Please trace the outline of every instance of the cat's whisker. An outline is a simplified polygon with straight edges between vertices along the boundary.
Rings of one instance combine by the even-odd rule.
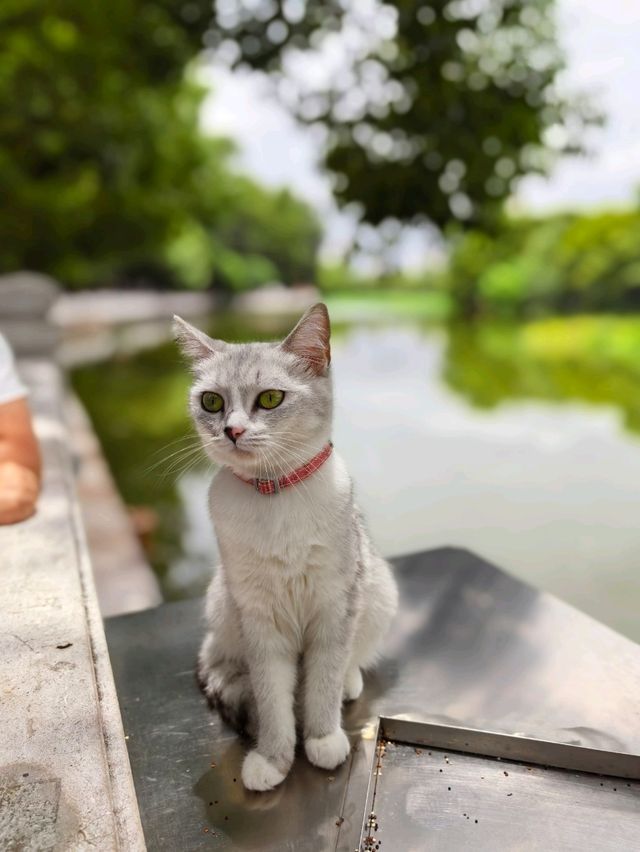
[[[278,457],[280,462],[284,462],[288,456],[290,456],[294,465],[305,465],[309,460],[309,455],[308,451],[303,454],[289,445],[281,442],[273,441],[271,446],[275,452],[278,452]],[[290,471],[284,470],[284,474]]]
[[[219,439],[215,438],[210,440],[203,440],[199,439],[194,445],[182,448],[172,453],[161,459],[149,467],[143,472],[146,474],[155,469],[164,463],[169,462],[165,470],[163,470],[161,475],[165,478],[176,471],[182,463],[196,456],[196,462],[199,455],[203,459],[208,458],[204,450]]]
[[[306,506],[310,506],[313,510],[312,502],[308,493],[308,484],[304,480],[299,482],[288,486],[293,489],[297,489],[301,485],[306,485],[307,487],[302,494],[299,491],[299,496],[303,499]],[[271,471],[272,475],[268,478],[278,478],[275,470]],[[275,449],[276,455],[278,455],[278,451]],[[283,460],[281,458],[281,463]]]
[[[170,449],[180,442],[186,446],[179,447],[175,450],[163,456],[158,460],[153,462],[145,471],[146,472],[154,469],[173,456],[191,448],[191,447],[200,446],[203,442],[200,436],[196,433],[192,433],[173,440],[155,450],[150,457],[152,459]]]
[[[187,434],[179,437],[173,440],[168,442],[154,451],[150,456],[152,457],[177,444],[182,442],[195,440],[199,440],[199,436],[194,432],[190,432]]]
[[[304,455],[296,450],[293,450],[291,446],[275,439],[271,439],[269,443],[269,450],[275,457],[276,466],[275,467],[265,459],[268,475],[263,478],[276,479],[280,476],[290,472],[291,468],[297,465],[301,466],[305,464],[309,461],[309,454],[307,451]],[[291,488],[297,490],[300,498],[304,501],[305,505],[313,509],[312,502],[309,492],[310,485],[306,480],[302,480],[289,486]],[[288,458],[291,458],[292,464],[288,464]],[[286,449],[287,455],[283,454]]]
[[[179,472],[177,478],[181,478],[195,469],[199,468],[203,460],[198,459],[196,458],[188,463],[186,467]]]
[[[181,456],[182,454],[191,452],[195,449],[202,449],[201,441],[199,441],[191,446],[187,446],[168,454],[144,469],[145,474],[149,473],[177,456]]]
[[[297,461],[308,461],[309,451],[309,446],[308,442],[297,441],[278,436],[273,436],[265,441],[265,446],[289,452]]]

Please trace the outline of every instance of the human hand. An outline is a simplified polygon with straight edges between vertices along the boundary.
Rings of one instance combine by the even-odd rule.
[[[35,506],[39,491],[39,478],[32,470],[12,461],[0,462],[0,524],[10,524],[17,523],[33,515],[35,511]]]

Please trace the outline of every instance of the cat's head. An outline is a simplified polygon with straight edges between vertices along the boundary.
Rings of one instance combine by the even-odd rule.
[[[308,310],[283,342],[235,344],[213,339],[180,318],[174,317],[174,335],[191,364],[194,380],[190,393],[190,411],[206,452],[215,463],[229,467],[242,476],[272,478],[302,465],[320,450],[330,437],[332,410],[332,392],[330,374],[330,326],[328,313],[324,304],[317,304]]]

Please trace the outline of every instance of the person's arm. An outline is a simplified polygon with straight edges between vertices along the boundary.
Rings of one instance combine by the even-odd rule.
[[[0,524],[16,523],[29,517],[34,513],[40,486],[41,462],[39,448],[33,430],[29,408],[24,397],[0,404]]]

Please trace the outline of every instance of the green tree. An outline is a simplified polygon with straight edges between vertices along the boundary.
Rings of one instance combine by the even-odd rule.
[[[576,149],[583,129],[595,116],[579,98],[563,99],[553,85],[562,63],[553,28],[551,0],[388,0],[371,0],[371,6],[334,0],[216,0],[212,9],[210,0],[113,0],[109,3],[87,3],[80,0],[5,0],[0,11],[0,184],[3,188],[1,269],[25,266],[47,271],[74,285],[115,275],[120,267],[145,266],[169,255],[183,270],[186,245],[200,245],[201,275],[188,271],[192,283],[206,279],[206,265],[217,258],[218,278],[248,286],[282,268],[291,279],[300,275],[300,251],[317,245],[317,231],[307,210],[292,237],[295,205],[255,191],[254,204],[242,206],[248,184],[239,184],[237,216],[249,216],[242,230],[223,209],[221,199],[228,201],[229,147],[221,140],[204,143],[196,128],[201,93],[184,79],[190,62],[205,50],[270,74],[288,106],[303,121],[327,129],[326,165],[335,177],[335,191],[340,202],[359,202],[368,221],[425,219],[444,229],[452,221],[487,227],[521,174],[545,170],[556,152]],[[325,52],[328,46],[343,53],[343,63],[332,71]],[[301,59],[315,63],[312,75],[299,72]],[[241,253],[250,251],[243,269]]]
[[[72,287],[122,277],[124,271],[202,286],[216,279],[234,285],[243,278],[248,286],[285,275],[286,281],[311,275],[320,229],[309,209],[287,194],[269,192],[233,172],[229,161],[234,148],[224,139],[204,139],[198,129],[198,114],[203,92],[189,78],[187,62],[199,52],[205,24],[205,5],[117,0],[109,4],[62,0],[51,5],[41,0],[7,0],[0,10],[0,183],[2,187],[0,268],[4,271],[25,267],[48,272]],[[202,235],[207,242],[206,264],[194,271],[181,262],[165,264],[176,256],[175,244],[186,235]]]
[[[317,220],[308,207],[285,190],[275,192],[266,190],[247,178],[228,171],[216,183],[216,192],[208,198],[208,206],[198,218],[185,221],[167,245],[165,253],[168,263],[180,279],[192,286],[211,285],[218,289],[230,291],[248,289],[270,281],[280,280],[287,285],[309,281],[315,277],[315,260],[321,234]]]
[[[504,220],[495,236],[472,230],[454,241],[447,277],[447,286],[459,314],[480,314],[515,316],[551,313],[620,311],[637,310],[640,305],[640,211],[630,210],[605,212],[585,215],[565,214],[543,219]]]
[[[69,281],[81,281],[98,260],[107,270],[112,261],[154,252],[161,243],[170,210],[181,206],[181,183],[178,179],[195,155],[183,121],[174,120],[185,109],[193,111],[196,102],[179,91],[176,78],[171,78],[152,39],[144,39],[145,28],[151,24],[148,11],[136,16],[132,3],[86,4],[63,2],[51,6],[36,0],[3,3],[0,13],[0,37],[4,46],[0,59],[0,180],[3,190],[0,230],[3,235],[2,268],[25,266],[54,273]],[[152,67],[167,86],[160,98],[148,84]],[[157,150],[169,147],[180,156],[157,156]]]
[[[564,63],[553,24],[553,0],[390,0],[369,5],[330,2],[218,0],[216,26],[209,34],[214,44],[230,37],[238,43],[237,62],[268,70],[279,78],[287,102],[302,121],[325,124],[329,129],[326,164],[335,177],[336,194],[342,202],[359,202],[366,220],[375,224],[393,216],[400,220],[426,219],[443,228],[453,221],[489,227],[521,175],[546,171],[558,153],[579,151],[584,127],[598,118],[584,97],[561,97],[554,82]],[[343,67],[334,73],[322,72],[323,49],[331,43],[334,56],[340,33],[345,34]],[[316,55],[314,75],[300,74],[299,54]]]

